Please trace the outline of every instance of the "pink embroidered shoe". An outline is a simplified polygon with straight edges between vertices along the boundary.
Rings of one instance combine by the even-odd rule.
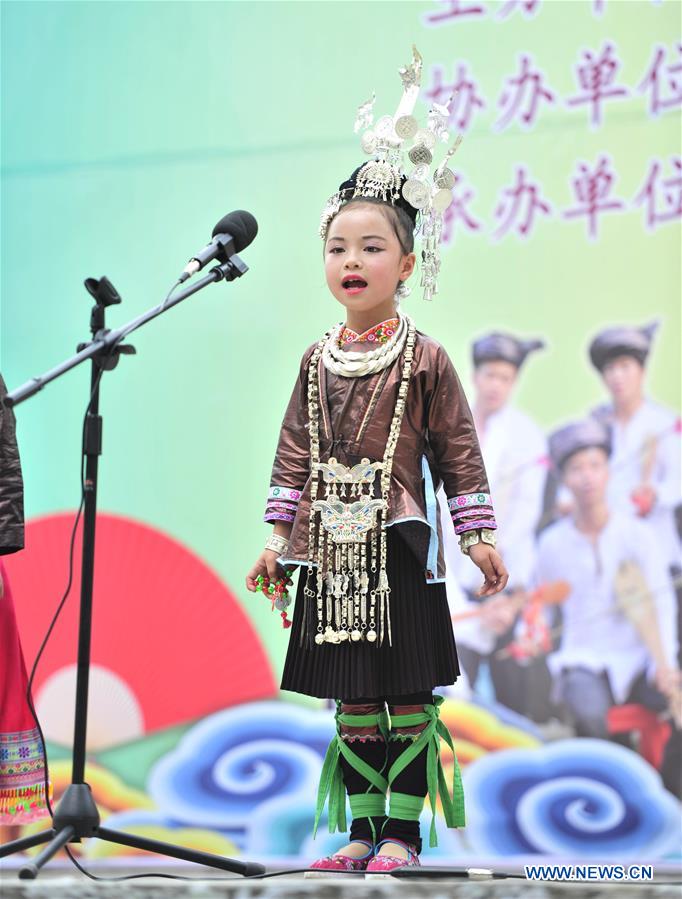
[[[398,868],[420,866],[420,861],[419,856],[414,845],[410,845],[398,839],[392,839],[388,838],[381,841],[376,845],[374,857],[370,859],[365,869],[367,874],[374,873],[378,874],[391,871]],[[376,854],[385,843],[394,843],[402,846],[407,850],[408,856],[406,859],[388,855],[380,855]]]
[[[368,851],[364,856],[358,857],[353,857],[341,854],[335,854],[321,858],[315,861],[310,865],[310,869],[329,872],[340,871],[361,871],[365,870],[374,853],[374,847],[371,842],[360,839],[356,839],[351,842],[362,843],[368,847]],[[307,875],[312,872],[306,872],[306,877]]]

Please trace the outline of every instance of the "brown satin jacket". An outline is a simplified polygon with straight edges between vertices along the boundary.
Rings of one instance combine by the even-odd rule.
[[[469,405],[452,362],[442,344],[417,330],[412,371],[402,424],[394,456],[386,526],[396,526],[421,565],[427,584],[446,580],[442,533],[436,493],[442,482],[454,522],[467,531],[475,525],[495,528],[487,477]],[[393,364],[379,373],[352,378],[331,373],[319,359],[319,457],[323,462],[332,456],[349,467],[364,458],[382,461],[400,384],[404,357],[402,353]],[[306,349],[282,425],[274,461],[264,521],[293,521],[288,550],[281,563],[306,564],[308,553],[308,522],[310,502],[310,452],[307,398],[308,364],[317,342]],[[350,343],[348,349],[357,349],[359,345]]]

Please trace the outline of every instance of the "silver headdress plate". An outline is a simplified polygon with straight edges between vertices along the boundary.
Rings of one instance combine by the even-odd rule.
[[[325,240],[330,221],[347,202],[360,196],[377,198],[394,205],[401,197],[418,211],[415,234],[422,239],[422,272],[421,285],[424,299],[430,300],[437,291],[437,280],[440,267],[439,245],[443,224],[443,214],[453,201],[452,190],[458,177],[448,166],[448,162],[461,143],[462,135],[458,135],[440,163],[434,166],[435,145],[449,141],[449,107],[453,97],[445,104],[432,103],[429,108],[426,127],[421,127],[413,113],[421,84],[422,58],[414,45],[412,61],[398,70],[403,88],[402,96],[395,114],[382,116],[375,125],[373,112],[375,94],[359,106],[354,127],[356,133],[362,131],[361,146],[364,152],[373,158],[362,166],[357,173],[355,187],[336,191],[327,201],[321,216],[319,234]],[[405,154],[412,169],[405,173]]]

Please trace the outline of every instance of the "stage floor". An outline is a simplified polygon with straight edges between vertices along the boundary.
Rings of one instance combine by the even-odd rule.
[[[539,899],[567,897],[598,899],[605,897],[632,899],[680,899],[680,871],[656,871],[654,881],[638,884],[626,884],[622,882],[535,882],[514,878],[482,881],[450,876],[431,880],[428,876],[397,879],[354,874],[304,878],[302,873],[284,873],[280,876],[248,881],[236,876],[207,871],[205,880],[199,880],[203,872],[195,867],[176,866],[158,867],[169,875],[180,875],[194,880],[177,880],[155,877],[118,882],[92,880],[60,862],[47,867],[36,881],[18,880],[18,867],[6,863],[0,867],[0,895],[5,899],[89,899],[93,897],[141,897],[147,899],[173,899],[174,895],[210,899],[272,897],[276,899],[297,899],[303,897],[326,899],[343,899],[352,895],[356,899],[390,896],[481,899]],[[128,874],[138,874],[151,868],[94,865],[88,868],[99,877],[118,877]],[[269,871],[282,870],[272,866]]]

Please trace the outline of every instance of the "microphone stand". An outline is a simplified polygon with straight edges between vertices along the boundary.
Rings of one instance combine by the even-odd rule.
[[[44,865],[68,842],[78,843],[84,838],[95,838],[247,876],[265,873],[265,867],[261,864],[241,861],[100,827],[100,816],[89,785],[85,781],[87,713],[92,620],[98,457],[101,453],[102,417],[99,413],[99,383],[104,371],[115,369],[121,354],[135,353],[134,347],[120,342],[130,333],[210,283],[241,277],[249,268],[236,254],[194,283],[119,329],[110,331],[105,328],[105,308],[122,300],[107,278],[86,280],[85,285],[96,301],[91,313],[90,326],[93,340],[79,346],[76,354],[40,377],[34,378],[6,396],[5,405],[14,406],[38,392],[45,385],[87,359],[91,359],[90,397],[84,430],[82,452],[85,462],[84,507],[75,720],[72,760],[72,780],[56,807],[51,829],[0,846],[0,858],[43,844],[49,843],[35,858],[19,869],[19,879],[35,879]]]

